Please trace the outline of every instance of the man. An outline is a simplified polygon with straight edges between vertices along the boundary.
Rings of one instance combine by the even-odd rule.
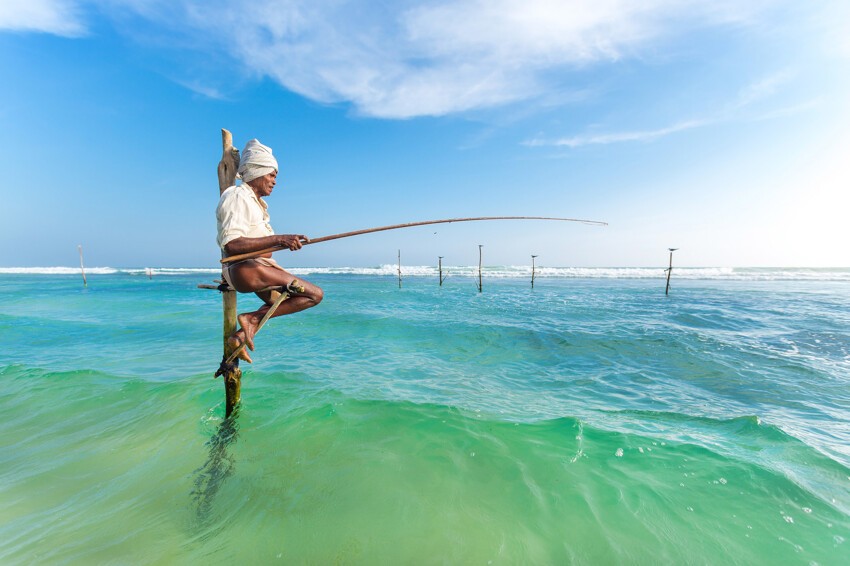
[[[241,156],[238,173],[243,183],[228,188],[222,194],[216,211],[218,232],[217,240],[224,257],[253,252],[272,247],[282,247],[294,251],[301,248],[303,241],[309,241],[305,236],[290,234],[276,235],[271,227],[266,203],[263,199],[271,195],[276,183],[278,165],[270,148],[254,139],[248,142]],[[324,296],[320,288],[302,279],[298,281],[271,258],[271,252],[259,257],[227,264],[222,271],[227,283],[239,292],[253,292],[266,303],[256,311],[239,314],[237,319],[240,327],[227,341],[234,350],[243,344],[247,347],[238,356],[251,364],[247,349],[254,350],[254,336],[261,320],[271,307],[278,292],[267,288],[280,287],[289,289],[292,296],[281,303],[272,315],[274,317],[298,312],[317,305]]]

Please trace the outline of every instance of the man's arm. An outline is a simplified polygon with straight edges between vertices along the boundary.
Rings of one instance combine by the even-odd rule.
[[[285,234],[277,234],[258,238],[240,237],[230,241],[224,246],[224,250],[228,256],[254,252],[265,249],[275,247],[293,250],[299,250],[302,246],[302,240],[309,241],[307,237],[303,235]]]

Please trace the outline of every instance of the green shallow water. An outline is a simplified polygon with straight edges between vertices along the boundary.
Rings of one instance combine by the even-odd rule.
[[[0,447],[0,564],[62,563],[211,564],[240,562],[314,564],[844,564],[850,560],[850,494],[848,388],[846,284],[694,282],[677,286],[678,296],[665,302],[655,281],[545,281],[531,294],[523,281],[496,281],[482,294],[463,287],[438,289],[430,280],[407,281],[401,291],[389,279],[325,275],[326,302],[311,312],[276,321],[258,337],[257,363],[244,369],[243,404],[236,419],[224,421],[221,384],[210,377],[220,355],[218,294],[196,290],[197,275],[147,280],[116,275],[93,279],[85,291],[71,278],[51,277],[52,293],[35,291],[46,279],[4,276],[0,331],[8,353],[0,365]]]

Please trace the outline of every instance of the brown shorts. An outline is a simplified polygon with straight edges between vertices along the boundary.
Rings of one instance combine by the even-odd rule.
[[[264,258],[260,257],[244,261],[254,261],[262,265],[280,269],[281,271],[285,271],[273,258]],[[222,269],[222,274],[223,278],[228,285],[230,287],[235,289],[231,279],[229,270],[238,263],[242,262],[237,262],[235,263],[225,265]]]

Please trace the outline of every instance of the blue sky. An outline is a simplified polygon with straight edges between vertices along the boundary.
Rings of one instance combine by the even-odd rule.
[[[221,152],[220,128],[231,129],[238,147],[254,136],[273,148],[281,167],[278,187],[268,200],[276,232],[320,236],[373,226],[451,217],[499,215],[559,216],[607,221],[605,228],[568,223],[500,222],[428,227],[351,238],[276,254],[290,266],[364,266],[394,263],[399,249],[406,264],[477,265],[479,243],[487,264],[523,265],[536,253],[539,266],[664,266],[668,247],[678,247],[677,266],[850,266],[850,109],[850,3],[842,1],[699,0],[489,0],[397,1],[3,0],[0,10],[0,164],[7,173],[0,230],[0,266],[74,266],[81,243],[89,266],[135,267],[216,266],[214,211],[218,196],[215,169]]]

